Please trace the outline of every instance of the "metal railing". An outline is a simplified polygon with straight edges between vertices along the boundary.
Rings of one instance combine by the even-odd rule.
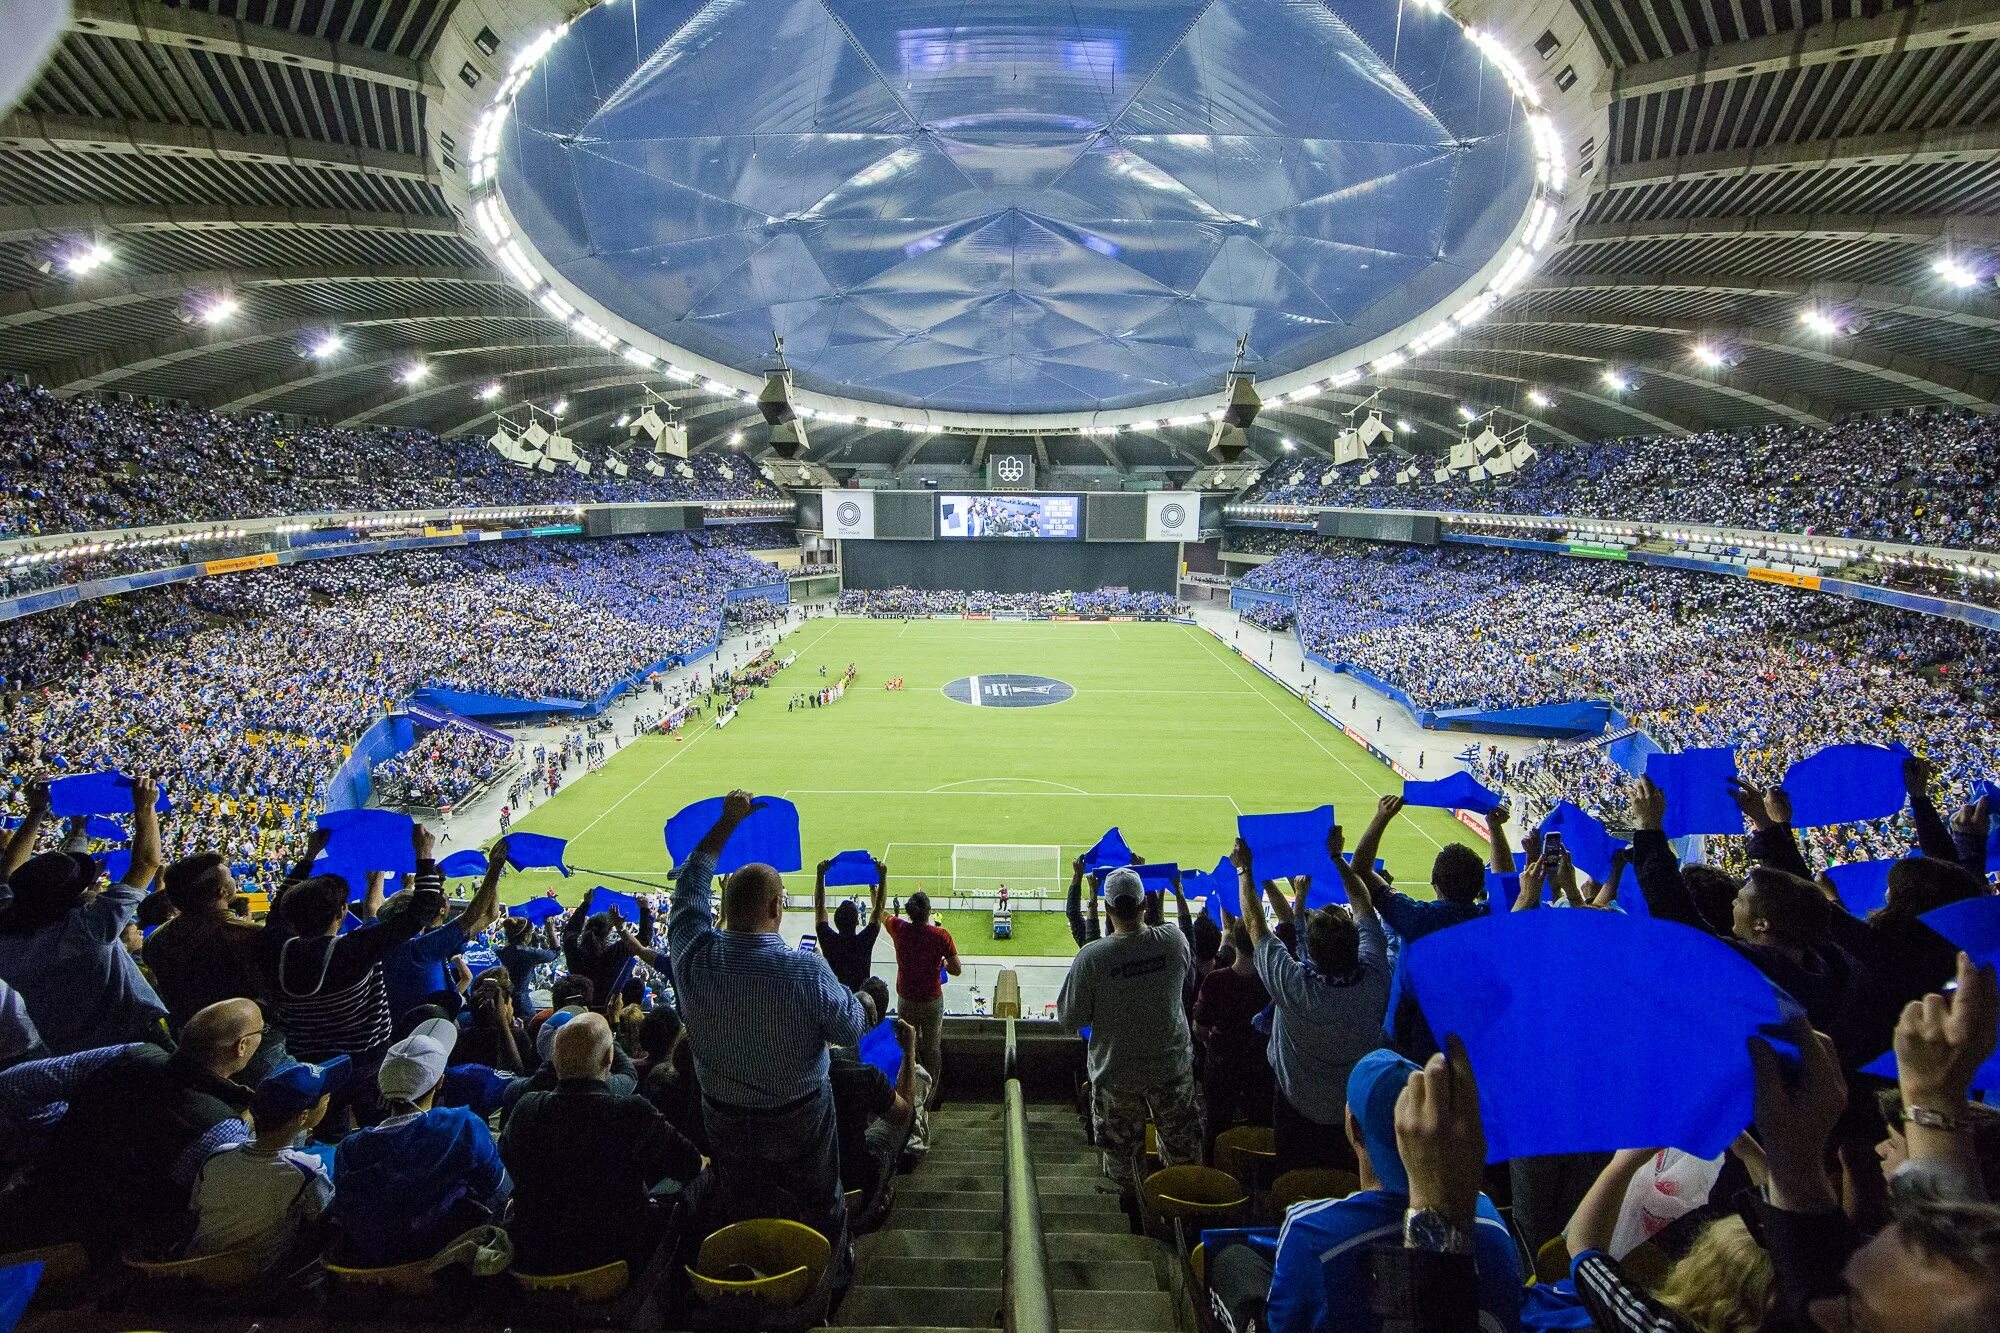
[[[1016,1020],[1006,1019],[1003,1107],[1004,1137],[1003,1191],[1004,1251],[1002,1295],[1004,1328],[1011,1333],[1058,1333],[1038,1196],[1029,1149],[1025,1101],[1017,1065]]]

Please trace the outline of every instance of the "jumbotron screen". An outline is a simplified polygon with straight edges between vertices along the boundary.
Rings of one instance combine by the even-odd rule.
[[[940,495],[938,534],[941,539],[1077,539],[1081,537],[1081,497],[1071,495]]]

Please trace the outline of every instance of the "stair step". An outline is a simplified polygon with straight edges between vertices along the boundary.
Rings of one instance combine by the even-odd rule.
[[[900,1228],[900,1209],[889,1218],[890,1228],[855,1239],[856,1252],[863,1265],[879,1262],[893,1263],[905,1257],[930,1258],[1003,1259],[1004,1239],[998,1230],[939,1232]],[[1059,1252],[1063,1259],[1081,1261],[1151,1261],[1164,1252],[1158,1243],[1147,1238],[1125,1234],[1069,1233],[1060,1233]],[[1049,1240],[1051,1252],[1058,1252],[1058,1241]]]
[[[987,1171],[951,1172],[930,1170],[927,1165],[925,1169],[913,1174],[897,1187],[900,1194],[910,1187],[931,1191],[985,1191],[995,1189],[1000,1183],[998,1173]],[[1045,1197],[1052,1194],[1087,1194],[1099,1192],[1100,1183],[1095,1173],[1059,1169],[1052,1172],[1037,1170],[1035,1175],[1038,1191]]]
[[[1066,1258],[1049,1262],[1047,1270],[1052,1290],[1109,1293],[1158,1292],[1158,1274],[1152,1262],[1144,1260],[1085,1260]],[[901,1286],[917,1286],[940,1289],[956,1286],[999,1289],[1004,1279],[1004,1259],[998,1258],[941,1257],[904,1257],[896,1259],[882,1275]]]
[[[976,1233],[999,1235],[1002,1221],[996,1194],[992,1206],[983,1208],[929,1207],[899,1201],[892,1215],[892,1220],[898,1229],[908,1231]],[[1130,1234],[1127,1216],[1115,1209],[1107,1212],[1044,1214],[1044,1231],[1048,1246],[1055,1251],[1059,1236],[1069,1233],[1126,1236]]]
[[[958,1187],[942,1188],[918,1187],[905,1183],[897,1187],[898,1205],[926,1209],[944,1209],[988,1211],[997,1219],[1003,1206],[1003,1195],[999,1190],[980,1191]],[[1039,1193],[1040,1210],[1045,1218],[1084,1214],[1120,1213],[1116,1192],[1092,1192]]]
[[[841,1326],[894,1325],[898,1315],[920,1311],[965,1326],[984,1324],[990,1327],[1001,1309],[999,1288],[868,1287],[856,1289],[848,1294],[840,1313]],[[1176,1327],[1172,1297],[1159,1291],[1119,1293],[1115,1299],[1107,1299],[1103,1292],[1057,1291],[1054,1297],[1058,1326],[1066,1330],[1133,1330],[1139,1333],[1171,1333]]]
[[[996,1170],[1004,1165],[1005,1155],[1003,1151],[954,1147],[933,1149],[924,1160],[927,1169],[942,1167],[954,1170]],[[1030,1144],[1029,1157],[1038,1172],[1063,1165],[1081,1167],[1095,1170],[1100,1155],[1094,1150],[1084,1147],[1051,1149]]]

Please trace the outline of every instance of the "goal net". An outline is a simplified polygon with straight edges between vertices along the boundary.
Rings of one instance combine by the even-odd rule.
[[[952,851],[951,870],[953,893],[959,896],[996,895],[1003,884],[1015,896],[1059,894],[1067,884],[1059,845],[955,844]]]

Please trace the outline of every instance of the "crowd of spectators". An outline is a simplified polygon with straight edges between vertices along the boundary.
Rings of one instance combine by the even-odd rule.
[[[134,784],[132,864],[115,885],[86,895],[78,856],[52,847],[47,787],[36,785],[0,859],[0,1125],[0,1252],[70,1243],[115,1264],[119,1255],[235,1256],[276,1280],[323,1255],[349,1267],[460,1260],[475,1272],[572,1273],[624,1261],[634,1288],[667,1273],[662,1304],[687,1300],[682,1271],[709,1230],[743,1218],[785,1217],[817,1228],[831,1244],[818,1309],[852,1278],[851,1233],[880,1223],[898,1167],[924,1153],[939,1050],[916,988],[961,969],[948,932],[926,923],[923,894],[911,894],[911,920],[884,914],[878,887],[864,938],[885,927],[897,942],[901,1016],[862,951],[851,990],[816,952],[796,951],[778,934],[783,885],[766,866],[716,879],[715,859],[751,804],[732,792],[713,830],[686,859],[672,893],[558,907],[543,898],[502,909],[507,839],[489,847],[490,867],[469,899],[448,903],[434,837],[421,823],[409,830],[415,873],[356,884],[311,870],[327,835],[313,835],[261,923],[240,915],[224,855],[210,848],[164,859],[150,779]],[[136,915],[151,919],[142,948],[128,949],[119,937]],[[860,922],[848,903],[829,939],[850,944]],[[881,1038],[893,1062],[860,1049],[863,1037]],[[919,1065],[920,1027],[930,1033],[930,1069]]]
[[[1991,635],[1959,622],[1799,590],[1666,569],[1511,552],[1393,547],[1315,540],[1259,566],[1244,586],[1288,594],[1293,602],[1253,609],[1249,622],[1274,630],[1295,627],[1308,650],[1363,670],[1405,693],[1418,710],[1512,708],[1603,698],[1666,750],[1735,744],[1743,771],[1754,781],[1775,782],[1791,763],[1830,744],[1901,744],[1930,757],[1942,780],[1961,787],[1993,772],[1992,728],[2000,714],[2000,652]],[[1619,818],[1613,768],[1603,745],[1548,745],[1508,759],[1488,755],[1486,775],[1552,802],[1565,798]],[[1809,848],[1820,859],[1908,844],[1908,827],[1814,829]]]
[[[512,756],[513,745],[501,737],[449,725],[430,731],[404,752],[373,766],[370,777],[376,803],[448,810],[500,773]]]
[[[1252,503],[1437,509],[1714,525],[1971,549],[2000,549],[2000,507],[1991,496],[2000,471],[2000,419],[1948,409],[1842,420],[1827,429],[1778,422],[1748,429],[1574,443],[1536,443],[1539,454],[1520,471],[1476,483],[1460,472],[1441,483],[1430,479],[1445,459],[1427,454],[1415,458],[1421,480],[1395,485],[1392,478],[1405,459],[1373,460],[1382,477],[1373,485],[1356,484],[1363,467],[1281,462],[1268,470],[1244,500]]]
[[[1486,809],[1486,847],[1448,842],[1421,872],[1399,876],[1377,857],[1402,798],[1321,827],[1324,847],[1237,839],[1197,917],[1174,869],[1157,879],[1122,846],[1074,863],[1066,915],[1078,946],[1055,1007],[1087,1071],[1089,1140],[1136,1228],[1175,1234],[1149,1168],[1225,1161],[1224,1132],[1266,1126],[1274,1176],[1309,1183],[1280,1225],[1208,1231],[1198,1293],[1238,1328],[1288,1332],[1594,1328],[1609,1333],[1948,1333],[1993,1327],[2000,1310],[2000,1121],[1977,1102],[2000,1031],[1995,973],[1949,941],[1938,908],[1987,910],[1969,938],[1991,938],[1987,807],[1968,802],[1948,832],[1925,783],[1912,783],[1918,849],[1895,863],[1882,909],[1857,918],[1814,886],[1782,787],[1744,786],[1745,873],[1678,861],[1666,836],[1667,798],[1645,782],[1628,787],[1630,883],[1593,883],[1554,841],[1514,838],[1507,809]],[[574,1274],[622,1262],[670,1322],[689,1317],[685,1271],[711,1230],[746,1217],[796,1220],[827,1240],[824,1285],[797,1312],[800,1327],[826,1319],[857,1272],[851,1237],[895,1206],[888,1182],[944,1088],[943,994],[962,962],[921,891],[884,919],[891,867],[873,858],[869,910],[815,896],[818,951],[786,939],[784,878],[767,864],[716,871],[757,802],[733,791],[678,869],[662,935],[654,896],[501,906],[508,847],[494,844],[479,888],[455,907],[429,831],[410,829],[411,874],[398,883],[312,873],[321,838],[304,844],[263,922],[239,916],[226,843],[163,844],[151,778],[132,784],[130,864],[109,888],[75,832],[52,829],[45,786],[28,786],[0,871],[0,1252],[71,1243],[97,1261],[234,1254],[280,1281],[321,1258],[344,1267],[426,1263],[468,1311],[498,1312],[511,1286],[452,1286],[468,1273]],[[1625,613],[1749,617],[1754,609],[1618,584]],[[1434,636],[1474,654],[1496,626],[1433,603]],[[1455,564],[1501,618],[1516,568]],[[1273,854],[1324,865],[1335,885],[1272,878]],[[1710,1158],[1660,1149],[1698,1121],[1719,1147]],[[896,948],[895,985],[867,973],[877,925]],[[1356,582],[1377,577],[1337,546],[1310,555]],[[1566,1145],[1532,1152],[1489,1138],[1527,1127]],[[1557,1011],[1536,1002],[1555,975],[1587,998]],[[1455,956],[1498,969],[1484,984],[1435,961]],[[753,1284],[769,1274],[748,1265],[709,1276]],[[125,936],[142,917],[153,930],[135,954]],[[1550,579],[1546,599],[1596,595]],[[1945,788],[1970,802],[1974,784],[1956,771]],[[1863,1073],[1891,1053],[1893,1077]]]
[[[1127,616],[1153,618],[1190,615],[1189,607],[1169,594],[1121,589],[1012,593],[954,590],[932,590],[898,587],[883,589],[851,589],[842,591],[838,605],[843,614],[889,617],[912,617],[945,614],[973,615],[1011,613],[1035,616]]]
[[[781,498],[752,461],[733,455],[701,453],[684,460],[661,458],[666,475],[655,478],[644,469],[653,456],[645,439],[617,449],[578,446],[592,470],[530,471],[503,460],[484,438],[444,438],[414,429],[362,429],[296,424],[263,414],[221,414],[145,401],[56,396],[44,387],[0,379],[0,537],[90,531],[214,519],[261,517],[342,509]],[[625,454],[629,474],[616,478],[602,466],[612,451]]]
[[[289,861],[354,739],[376,718],[424,685],[531,699],[594,700],[619,682],[705,648],[718,639],[728,589],[771,581],[772,567],[733,550],[714,551],[683,535],[595,541],[526,541],[325,561],[231,574],[58,610],[15,623],[32,629],[0,649],[0,675],[17,684],[0,711],[0,761],[10,802],[32,774],[134,767],[157,769],[176,803],[167,834],[170,852],[209,846],[267,876]]]

